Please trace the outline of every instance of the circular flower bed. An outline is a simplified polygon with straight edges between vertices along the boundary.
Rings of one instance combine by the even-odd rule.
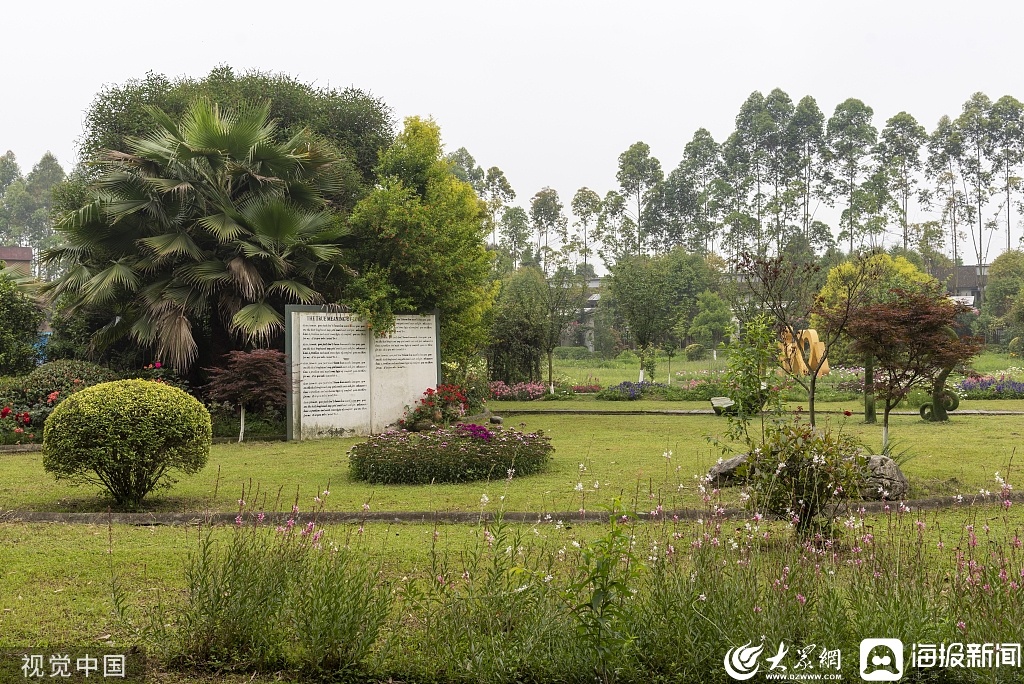
[[[524,433],[514,429],[465,424],[425,432],[392,431],[374,436],[352,448],[349,453],[351,471],[354,478],[376,484],[400,484],[455,483],[532,474],[544,469],[554,449],[549,438],[541,432]]]

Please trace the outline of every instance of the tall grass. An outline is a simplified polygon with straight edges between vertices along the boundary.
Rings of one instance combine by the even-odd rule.
[[[440,549],[437,530],[425,567],[405,577],[387,577],[355,536],[338,545],[312,521],[277,528],[243,521],[222,544],[205,534],[188,562],[186,603],[159,618],[172,626],[149,634],[170,665],[189,668],[310,672],[336,681],[499,682],[728,682],[722,660],[730,648],[764,641],[767,658],[784,642],[793,651],[841,650],[840,674],[859,682],[858,646],[863,637],[896,637],[908,643],[995,643],[1021,641],[1024,618],[1024,565],[1020,530],[1010,513],[1009,486],[1002,482],[1000,507],[963,507],[962,513],[924,516],[896,502],[882,515],[869,517],[862,508],[834,521],[828,533],[798,536],[783,521],[768,522],[756,513],[745,520],[728,519],[712,495],[705,515],[695,522],[667,518],[655,507],[643,522],[617,508],[609,511],[609,525],[598,529],[542,517],[532,526],[510,525],[498,514],[476,526],[474,540],[455,552]],[[906,681],[1023,681],[1024,668],[913,670]]]

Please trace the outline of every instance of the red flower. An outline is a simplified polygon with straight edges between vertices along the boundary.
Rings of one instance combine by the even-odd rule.
[[[852,412],[849,410],[844,410],[843,412],[844,416],[848,417],[852,416]]]
[[[162,365],[161,362],[158,361],[153,364],[154,368],[159,369],[163,366]]]
[[[31,418],[28,412],[24,412],[21,417],[22,422],[26,425],[30,425]]]
[[[0,412],[0,418],[7,418],[9,414],[10,416],[11,411],[11,407],[4,407]]]

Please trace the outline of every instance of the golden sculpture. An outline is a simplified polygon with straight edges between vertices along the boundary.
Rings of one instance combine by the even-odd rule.
[[[781,362],[784,370],[795,375],[807,375],[811,373],[810,368],[815,368],[820,364],[819,377],[830,373],[827,359],[823,359],[825,352],[825,345],[819,339],[815,329],[807,329],[797,333],[795,340],[788,330],[783,333],[781,342],[779,344],[781,351]]]

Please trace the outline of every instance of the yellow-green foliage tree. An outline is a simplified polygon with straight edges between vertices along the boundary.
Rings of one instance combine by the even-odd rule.
[[[854,306],[863,306],[893,302],[897,292],[915,293],[938,292],[941,286],[935,278],[921,271],[905,257],[893,257],[882,252],[867,256],[848,260],[832,268],[827,275],[825,284],[819,293],[816,308],[834,315],[839,310],[849,310]],[[865,421],[871,423],[876,422],[876,415],[873,384],[873,357],[869,353],[864,357],[865,375]],[[812,317],[812,327],[826,327],[826,317],[818,315]],[[862,277],[865,282],[852,291],[848,285]],[[849,297],[855,297],[857,301],[851,302]]]
[[[378,335],[393,329],[395,314],[438,312],[440,317],[442,358],[464,367],[486,344],[490,310],[497,293],[497,284],[490,279],[491,259],[485,247],[486,209],[469,183],[457,179],[443,153],[439,126],[433,120],[409,117],[393,145],[383,152],[376,171],[378,186],[356,205],[350,220],[356,245],[353,266],[363,276],[354,283],[349,302]]]

